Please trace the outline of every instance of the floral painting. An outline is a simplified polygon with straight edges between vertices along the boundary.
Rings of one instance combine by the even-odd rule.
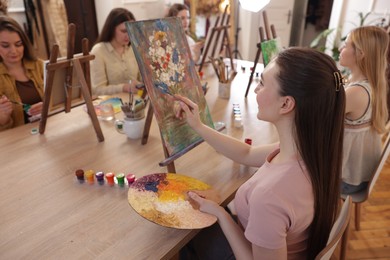
[[[190,54],[190,51],[185,34],[179,19],[174,17],[160,19],[143,21],[131,22],[126,23],[127,30],[129,34],[131,45],[134,51],[142,77],[151,101],[165,147],[170,155],[177,154],[193,144],[200,141],[201,137],[194,132],[188,125],[185,120],[178,119],[175,115],[178,106],[178,102],[173,95],[178,94],[187,97],[199,105],[201,120],[210,127],[214,127],[203,92],[198,74]]]

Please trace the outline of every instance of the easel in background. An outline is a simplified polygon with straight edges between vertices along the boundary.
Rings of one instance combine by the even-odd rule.
[[[265,31],[266,37],[264,34],[264,28],[260,26],[259,29],[260,41],[257,45],[257,52],[255,57],[254,64],[252,69],[247,87],[245,94],[245,98],[247,97],[249,90],[253,80],[254,73],[260,57],[261,51],[262,53],[261,47],[261,43],[266,41],[268,40],[277,38],[276,31],[274,25],[269,26],[267,15],[266,11],[263,11],[263,16]],[[272,33],[272,39],[271,37],[271,32]]]
[[[45,132],[46,123],[48,115],[53,83],[56,70],[63,68],[67,68],[66,83],[66,93],[65,112],[70,112],[72,97],[72,79],[73,69],[76,73],[81,85],[81,91],[84,99],[93,125],[99,142],[104,141],[104,137],[92,102],[91,93],[91,89],[90,72],[89,61],[94,59],[94,56],[89,54],[88,41],[85,37],[82,41],[82,45],[83,55],[75,57],[73,52],[74,48],[75,32],[75,25],[71,23],[68,28],[67,56],[67,60],[57,60],[59,51],[59,47],[56,43],[52,48],[49,64],[45,68],[47,72],[46,83],[45,81],[46,87],[44,97],[41,119],[39,127],[39,133],[42,134]]]
[[[215,22],[215,26],[211,28],[211,32],[210,37],[206,37],[206,43],[204,51],[202,53],[202,58],[201,62],[199,66],[198,72],[201,72],[207,57],[219,58],[219,54],[225,45],[230,59],[231,72],[235,73],[235,69],[233,63],[233,57],[232,52],[230,48],[230,44],[228,30],[231,26],[229,24],[230,15],[226,13],[229,6],[227,5],[222,15],[218,16]],[[209,52],[210,46],[213,50],[209,56]],[[222,39],[220,37],[222,33]],[[210,34],[210,29],[209,32]]]

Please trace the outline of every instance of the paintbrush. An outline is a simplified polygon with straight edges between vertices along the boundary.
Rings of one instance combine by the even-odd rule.
[[[132,92],[130,92],[129,95],[129,106],[131,111],[133,111],[133,101],[134,97]]]
[[[22,103],[17,101],[11,100],[8,101],[14,104],[23,106],[23,109],[26,111],[30,109],[31,107],[31,105]]]

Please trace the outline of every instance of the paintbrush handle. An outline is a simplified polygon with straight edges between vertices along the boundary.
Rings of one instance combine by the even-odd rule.
[[[8,101],[11,102],[11,103],[24,106],[25,104],[22,103],[17,101],[11,100]]]

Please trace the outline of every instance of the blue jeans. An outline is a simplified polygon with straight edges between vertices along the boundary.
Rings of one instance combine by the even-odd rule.
[[[180,250],[180,260],[193,260],[197,259],[202,260],[234,260],[236,259],[232,250],[223,232],[218,223],[216,223],[209,227],[203,229],[185,246]]]
[[[368,187],[368,182],[362,182],[361,184],[357,185],[353,185],[343,182],[341,184],[341,193],[344,194],[352,194],[362,190]]]

